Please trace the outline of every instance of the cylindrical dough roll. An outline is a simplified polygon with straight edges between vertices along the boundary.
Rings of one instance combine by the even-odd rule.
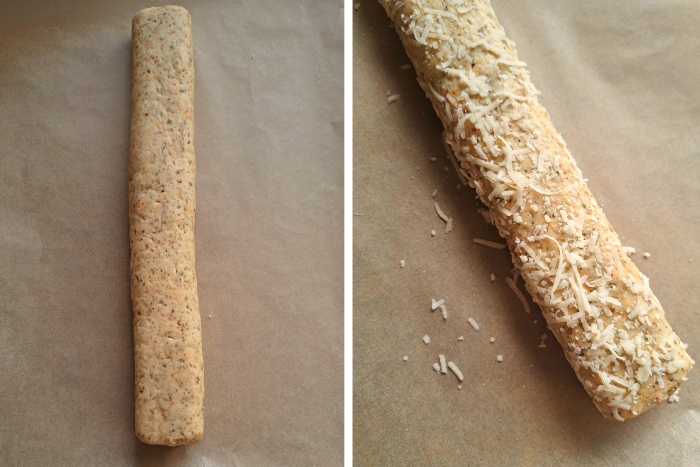
[[[693,363],[683,344],[669,326],[659,302],[649,288],[648,280],[627,256],[618,237],[588,189],[577,166],[537,97],[524,63],[519,60],[514,46],[497,20],[488,0],[380,0],[394,23],[418,75],[418,79],[444,125],[446,137],[467,178],[489,210],[492,221],[509,246],[515,264],[535,302],[539,304],[548,323],[587,392],[603,415],[621,420],[637,416],[675,393]]]
[[[132,24],[132,60],[131,139],[129,166],[129,212],[131,259],[130,263],[135,357],[135,432],[141,441],[151,444],[177,445],[197,442],[203,435],[203,366],[200,319],[195,268],[194,226],[195,204],[194,108],[194,70],[190,15],[181,6],[143,9],[134,16]]]

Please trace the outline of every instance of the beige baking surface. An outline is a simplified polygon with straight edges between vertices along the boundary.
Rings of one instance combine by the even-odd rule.
[[[196,68],[195,125],[197,164],[196,262],[202,318],[205,371],[205,436],[197,445],[175,448],[142,445],[134,436],[134,365],[130,302],[127,183],[131,74],[131,16],[154,3],[140,1],[108,1],[32,2],[16,0],[0,6],[0,394],[0,465],[341,465],[343,452],[343,134],[342,11],[340,2],[268,2],[182,1],[192,16]]]
[[[512,266],[507,250],[498,251],[472,243],[473,236],[498,241],[496,230],[483,222],[473,189],[458,187],[459,181],[443,149],[440,124],[410,69],[400,69],[409,60],[378,1],[366,0],[354,14],[354,459],[357,466],[392,465],[696,465],[700,459],[700,378],[692,370],[676,404],[664,404],[625,424],[601,417],[550,333],[544,349],[537,348],[545,325],[537,307],[529,316],[504,280]],[[700,69],[690,57],[700,56],[697,9],[682,2],[643,2],[616,7],[610,2],[526,2],[491,0],[499,19],[529,68],[549,112],[623,243],[638,248],[632,258],[648,276],[673,328],[688,344],[691,357],[700,358],[700,272],[700,132],[696,131],[700,108]],[[454,374],[440,375],[431,368],[441,354],[454,361],[466,376],[460,391]],[[455,220],[452,233],[444,234],[445,223],[436,216],[431,195],[436,187],[439,206]],[[430,310],[430,299],[446,298],[448,320]],[[398,101],[388,105],[386,92],[401,95]],[[478,333],[466,322],[472,316],[482,328]],[[426,333],[432,340],[428,346],[421,341]],[[504,363],[496,363],[496,354],[504,354]]]

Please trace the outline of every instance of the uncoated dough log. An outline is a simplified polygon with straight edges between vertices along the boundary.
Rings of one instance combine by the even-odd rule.
[[[195,171],[193,107],[194,103],[194,75],[191,19],[188,12],[179,6],[143,9],[134,16],[132,24],[132,60],[131,139],[129,166],[129,213],[131,258],[130,262],[135,361],[135,432],[140,440],[148,444],[180,445],[199,441],[203,435],[203,366],[200,319],[195,268],[194,226],[195,208]]]
[[[628,257],[603,212],[588,189],[575,162],[538,99],[523,62],[519,60],[513,42],[507,38],[488,0],[380,0],[395,26],[418,75],[418,79],[444,125],[447,140],[459,161],[463,172],[489,209],[491,220],[508,244],[515,264],[535,302],[541,306],[543,314],[578,377],[602,414],[623,421],[638,415],[674,394],[694,362],[664,317],[664,313],[646,278]]]

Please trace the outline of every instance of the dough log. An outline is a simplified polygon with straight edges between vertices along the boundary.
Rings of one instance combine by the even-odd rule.
[[[203,366],[200,319],[195,268],[194,226],[195,208],[195,170],[193,109],[194,99],[194,70],[190,15],[181,6],[143,9],[134,16],[132,24],[132,67],[131,134],[129,173],[130,266],[135,358],[135,432],[140,440],[148,444],[178,445],[196,442],[203,437]]]
[[[461,171],[487,207],[492,221],[509,246],[514,263],[584,387],[602,414],[622,421],[633,418],[673,395],[694,363],[665,318],[661,305],[649,288],[649,281],[628,257],[617,236],[587,186],[577,166],[537,97],[524,63],[518,59],[514,43],[507,38],[488,0],[380,0],[394,24],[418,75],[419,82],[444,125],[447,141],[461,165]]]

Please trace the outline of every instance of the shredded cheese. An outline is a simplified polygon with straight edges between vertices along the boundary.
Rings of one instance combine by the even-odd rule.
[[[436,201],[435,204],[435,209],[437,214],[443,221],[447,223],[448,222],[450,218],[448,218],[441,209],[438,203]]]
[[[505,279],[509,286],[514,292],[522,304],[526,312],[526,313],[530,313],[530,308],[528,303],[521,291],[518,289],[514,281],[514,280],[509,277],[505,277],[507,278]]]
[[[497,249],[503,249],[507,246],[504,244],[490,241],[475,237],[474,239],[473,237],[473,242],[481,245]]]
[[[464,380],[463,374],[457,366],[458,365],[454,364],[451,360],[447,364],[447,365],[451,371],[455,374],[460,382]]]
[[[474,238],[476,244],[501,249],[512,245],[513,259],[526,287],[542,310],[587,391],[604,414],[622,421],[644,411],[655,397],[666,397],[693,363],[676,335],[668,332],[661,307],[649,288],[648,282],[626,258],[636,250],[622,246],[587,187],[584,179],[561,138],[552,128],[523,63],[485,2],[477,2],[466,7],[462,0],[440,2],[381,0],[400,32],[414,46],[408,49],[419,76],[419,82],[445,124],[444,145],[462,183],[468,183],[489,209],[479,211],[505,240],[501,243]],[[518,271],[506,280],[528,313],[530,306],[518,286]],[[435,203],[437,214],[447,224],[450,220]],[[545,348],[546,335],[542,335],[539,346]],[[463,15],[473,11],[468,22]]]

